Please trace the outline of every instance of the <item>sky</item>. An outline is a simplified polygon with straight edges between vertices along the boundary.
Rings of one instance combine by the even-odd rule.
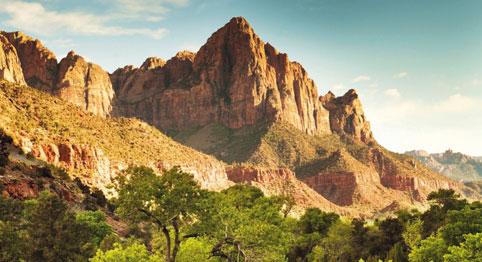
[[[376,139],[385,147],[396,152],[417,149],[440,152],[450,149],[473,155],[482,156],[482,15],[482,0],[405,0],[401,1],[369,0],[338,1],[334,0],[131,0],[36,0],[0,0],[0,30],[10,31],[19,30],[39,39],[61,59],[70,49],[109,71],[130,64],[138,66],[149,56],[157,56],[167,60],[181,50],[197,51],[211,34],[235,16],[244,16],[260,37],[288,55],[290,60],[300,62],[315,81],[321,96],[329,90],[340,96],[352,87],[358,91]]]

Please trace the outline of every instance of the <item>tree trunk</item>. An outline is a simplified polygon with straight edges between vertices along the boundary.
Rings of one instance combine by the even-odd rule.
[[[162,232],[163,232],[166,239],[166,262],[173,262],[173,260],[171,260],[171,242],[169,230],[164,226],[162,228]]]
[[[176,257],[179,250],[180,244],[179,231],[179,227],[177,218],[173,219],[172,223],[174,230],[175,237],[174,242],[173,252],[172,257],[172,262],[175,262]]]

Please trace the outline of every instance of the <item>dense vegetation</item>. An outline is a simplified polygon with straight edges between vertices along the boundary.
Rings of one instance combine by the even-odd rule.
[[[289,198],[267,197],[257,188],[243,185],[237,185],[220,192],[211,192],[200,189],[191,176],[176,168],[167,171],[159,177],[148,167],[129,168],[116,182],[115,186],[120,194],[112,202],[115,215],[101,211],[83,211],[69,205],[55,194],[43,191],[38,198],[24,201],[0,197],[0,261],[175,261],[360,261],[482,261],[482,204],[478,202],[469,203],[461,199],[451,190],[440,190],[429,195],[431,207],[424,212],[401,210],[395,216],[368,222],[361,219],[348,220],[333,213],[326,213],[318,209],[307,209],[301,217],[294,218],[287,215],[291,206]],[[127,230],[120,230],[118,224],[106,222],[117,217],[129,225]]]

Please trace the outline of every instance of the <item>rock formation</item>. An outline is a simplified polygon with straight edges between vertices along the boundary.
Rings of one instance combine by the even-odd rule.
[[[81,57],[71,52],[57,64],[57,60],[55,56],[51,51],[44,47],[40,41],[32,38],[20,32],[0,32],[0,39],[2,47],[0,66],[1,73],[0,78],[12,82],[26,84],[30,86],[55,95],[82,108],[87,111],[102,116],[109,116],[112,110],[112,102],[114,93],[109,75],[100,66],[87,62]]]
[[[57,60],[55,55],[51,51],[44,47],[40,41],[32,38],[20,32],[13,32],[9,33],[5,32],[1,32],[16,49],[20,60],[25,79],[28,85],[50,93],[56,84],[57,72]]]
[[[329,92],[324,96],[320,97],[320,101],[327,110],[329,110],[330,126],[333,132],[343,136],[351,138],[355,141],[358,141],[367,144],[369,144],[375,141],[372,134],[369,123],[366,118],[360,101],[358,95],[355,90],[351,89],[347,93],[340,97],[335,97],[333,93]]]
[[[7,81],[16,83],[21,84],[26,84],[22,70],[20,61],[18,58],[16,50],[12,44],[10,44],[7,38],[0,34],[0,79],[3,79]]]
[[[114,94],[109,76],[100,66],[87,62],[80,56],[71,51],[67,56],[60,61],[59,66],[57,85],[54,93],[61,98],[97,115],[104,116],[109,115],[112,109],[111,104]]]
[[[268,196],[280,196],[289,197],[293,199],[299,208],[317,207],[323,210],[329,210],[334,211],[340,214],[348,215],[352,216],[356,215],[360,215],[360,213],[353,209],[338,206],[329,201],[308,186],[304,183],[297,179],[294,173],[288,169],[272,169],[249,167],[238,166],[226,168],[227,175],[230,180],[237,183],[242,183],[252,185],[258,187]],[[300,214],[304,211],[302,210],[294,210],[294,213],[298,213]]]
[[[165,63],[152,63],[152,59],[148,59],[140,69],[126,67],[115,71],[111,76],[118,100],[115,106],[115,115],[138,117],[163,130],[179,130],[206,125],[212,123],[219,123],[231,128],[238,128],[262,122],[268,123],[279,120],[287,121],[297,128],[309,134],[323,134],[330,133],[328,122],[328,113],[319,103],[316,86],[299,63],[289,61],[287,55],[279,53],[269,44],[265,44],[254,32],[245,19],[237,17],[213,34],[197,53],[181,52]]]

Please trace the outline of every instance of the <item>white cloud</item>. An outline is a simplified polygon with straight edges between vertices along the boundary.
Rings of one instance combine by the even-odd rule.
[[[445,100],[441,101],[437,103],[432,107],[435,112],[441,112],[439,113],[448,112],[464,112],[469,111],[477,107],[478,103],[475,99],[470,97],[464,96],[460,94],[454,94],[449,97]]]
[[[474,86],[478,86],[482,85],[482,80],[481,80],[477,78],[475,78],[474,80],[473,78],[472,85]]]
[[[115,36],[132,35],[142,35],[157,39],[162,38],[168,31],[164,28],[153,29],[149,28],[125,27],[111,25],[113,21],[119,17],[112,15],[96,15],[79,11],[69,11],[61,12],[52,10],[48,10],[40,3],[20,1],[4,1],[0,0],[0,5],[2,5],[1,13],[5,14],[8,18],[4,19],[4,23],[15,28],[40,35],[51,34],[61,32],[83,35]]]
[[[64,38],[60,38],[50,41],[46,42],[47,45],[51,45],[50,44],[57,46],[61,48],[72,48],[76,46],[76,44],[71,40],[73,39]]]
[[[357,83],[365,81],[369,81],[371,78],[369,76],[363,75],[359,75],[361,76],[358,76],[352,80],[352,83]]]
[[[431,151],[441,151],[449,147],[468,153],[479,154],[482,147],[482,140],[479,139],[481,127],[480,117],[482,113],[482,97],[473,97],[464,95],[459,92],[441,99],[435,100],[416,98],[410,98],[388,99],[378,96],[371,96],[364,103],[366,113],[372,125],[375,136],[380,143],[388,148],[400,151],[411,150],[417,148],[422,148]]]
[[[397,79],[401,79],[407,77],[408,75],[408,73],[406,72],[399,72],[399,73],[394,75],[393,78]]]
[[[399,91],[397,90],[399,89],[388,89],[384,91],[384,94],[387,96],[394,98],[400,98],[400,96],[401,96]]]
[[[346,86],[340,83],[338,84],[333,85],[331,89],[334,91],[343,91],[349,89]]]

